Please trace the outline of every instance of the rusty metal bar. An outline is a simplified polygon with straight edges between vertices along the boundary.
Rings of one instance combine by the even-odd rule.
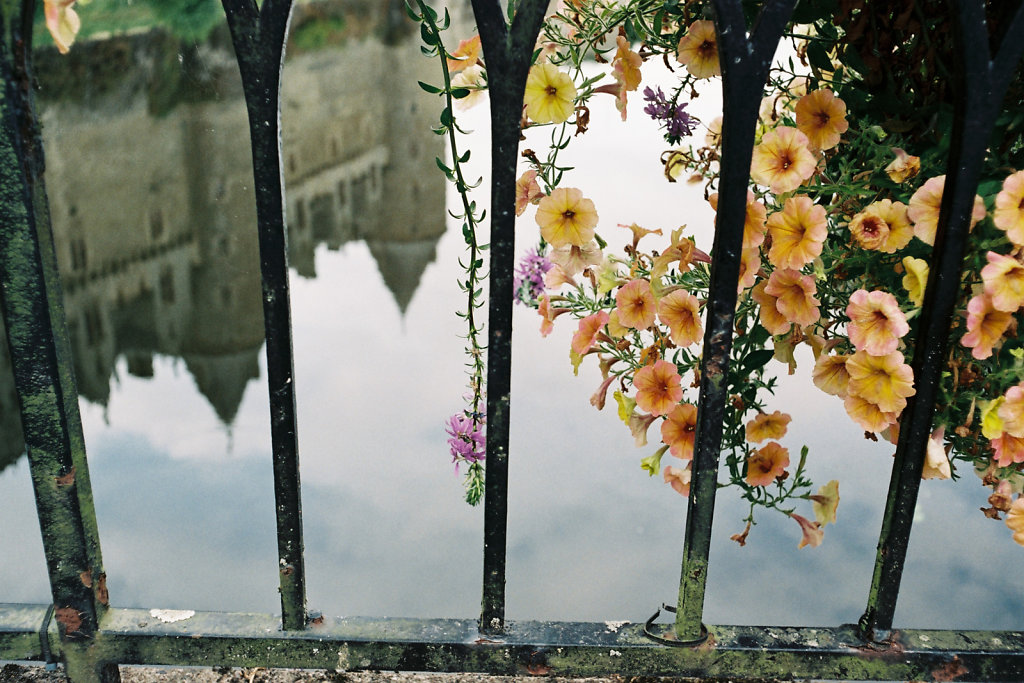
[[[956,14],[959,88],[946,179],[933,253],[935,266],[930,271],[913,361],[916,395],[909,399],[901,420],[901,427],[866,611],[859,622],[864,636],[884,638],[892,625],[936,400],[946,361],[946,350],[959,288],[974,198],[996,117],[1000,114],[1006,89],[1024,49],[1024,7],[1019,8],[994,60],[990,56],[984,2],[980,0],[958,0]]]
[[[511,26],[507,25],[499,0],[472,0],[488,71],[488,90],[490,101],[492,150],[491,163],[491,220],[488,334],[486,471],[483,588],[480,628],[484,633],[500,633],[504,627],[508,476],[508,459],[512,321],[516,170],[520,131],[520,120],[526,80],[547,2],[543,0],[522,0],[518,5]]]
[[[688,506],[676,621],[676,637],[683,641],[702,640],[702,618],[726,400],[728,396],[727,379],[733,332],[747,191],[756,123],[761,95],[778,42],[795,5],[795,0],[773,0],[764,5],[749,38],[741,5],[737,0],[715,0],[713,4],[723,85],[723,146],[710,287],[700,384],[692,479]]]
[[[242,79],[249,121],[252,148],[267,350],[269,394],[277,524],[282,620],[285,630],[303,629],[306,624],[306,605],[293,361],[286,226],[284,216],[283,166],[281,158],[280,87],[285,45],[292,4],[291,0],[265,0],[259,8],[253,0],[223,0]]]

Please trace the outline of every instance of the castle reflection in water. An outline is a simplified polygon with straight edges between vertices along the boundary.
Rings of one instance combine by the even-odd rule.
[[[50,203],[79,391],[88,401],[106,405],[118,360],[122,357],[131,376],[152,378],[154,355],[180,358],[225,426],[232,424],[248,381],[259,377],[259,358],[264,340],[251,161],[246,113],[231,44],[223,28],[204,44],[189,46],[158,32],[81,43],[64,57],[46,50],[37,57]],[[345,32],[335,44],[304,51],[291,45],[283,79],[282,112],[289,258],[299,277],[316,277],[314,253],[321,243],[333,251],[352,241],[364,240],[398,306],[404,313],[445,229],[445,185],[433,159],[444,154],[442,138],[428,132],[437,113],[424,102],[416,80],[430,80],[434,65],[420,55],[418,34],[386,2],[338,2],[334,13],[345,12]],[[0,357],[0,470],[17,460],[24,448],[6,341]],[[293,33],[318,18],[299,7],[293,21]]]

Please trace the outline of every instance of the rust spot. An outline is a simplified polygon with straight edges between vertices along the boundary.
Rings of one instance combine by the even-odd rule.
[[[315,612],[310,614],[309,624],[314,627],[318,627],[324,625],[324,618],[323,613]]]
[[[59,487],[65,487],[73,485],[75,481],[75,469],[73,466],[70,471],[62,475],[55,478],[56,485]]]
[[[485,638],[479,638],[474,641],[474,644],[502,644],[502,641],[493,640]]]
[[[709,634],[704,642],[697,646],[696,650],[701,651],[709,651],[714,650],[717,646],[717,642],[713,635]]]
[[[286,565],[280,570],[283,575],[288,576],[295,572],[294,566],[290,565]]]
[[[527,672],[531,675],[541,676],[549,674],[553,669],[547,665],[546,654],[542,651],[531,651],[526,667]]]
[[[105,573],[100,573],[96,579],[95,597],[102,605],[109,605],[109,595],[106,583],[106,577]]]
[[[81,628],[82,622],[81,613],[73,607],[63,607],[55,610],[55,617],[59,624],[63,625],[65,634],[71,634],[77,632]]]
[[[943,666],[933,671],[932,676],[935,681],[944,682],[954,681],[958,678],[968,673],[968,669],[962,663],[956,655],[951,660],[947,661]]]
[[[88,588],[92,588],[92,577],[91,570],[87,570],[80,573],[80,579],[84,586]]]

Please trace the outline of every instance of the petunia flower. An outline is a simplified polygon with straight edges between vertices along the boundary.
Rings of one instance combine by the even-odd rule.
[[[1024,545],[1024,496],[1019,496],[1013,503],[1006,515],[1005,522],[1006,526],[1013,532],[1013,540],[1020,545]]]
[[[1004,432],[1004,424],[998,413],[999,409],[1006,400],[1005,396],[1000,396],[993,400],[979,402],[982,435],[988,439],[993,440],[1001,436]]]
[[[777,268],[784,269],[789,268],[798,269],[812,261],[821,254],[828,232],[826,211],[823,206],[816,205],[809,196],[788,197],[785,201],[783,211],[774,213],[767,219],[767,229],[772,241],[768,256],[771,263]]]
[[[738,281],[738,291],[742,291],[754,285],[756,281],[761,267],[760,252],[758,247],[746,248],[741,250],[740,270]]]
[[[540,330],[543,337],[548,336],[553,330],[553,323],[555,318],[559,315],[566,313],[570,309],[562,308],[552,308],[550,299],[547,293],[542,293],[538,299],[538,313],[542,316],[542,321]]]
[[[681,39],[677,47],[677,60],[686,66],[688,72],[697,78],[701,79],[721,75],[715,28],[713,22],[708,20],[697,20],[690,24],[685,35]]]
[[[1003,430],[1017,437],[1024,437],[1024,383],[1009,388],[1004,394],[1005,400],[998,406],[998,415],[1003,423]]]
[[[1005,178],[1001,191],[996,195],[993,221],[996,227],[1006,232],[1007,236],[1015,246],[1024,246],[1024,171],[1019,171]]]
[[[476,64],[482,57],[482,47],[480,35],[476,35],[468,39],[461,40],[455,52],[451,53],[451,57],[447,59],[447,67],[450,73],[454,74]]]
[[[575,108],[574,101],[577,95],[577,91],[569,75],[561,71],[550,62],[531,67],[526,82],[524,100],[527,116],[536,123],[562,123],[569,119]]]
[[[631,50],[627,39],[620,35],[617,39],[617,50],[612,62],[612,74],[620,89],[615,103],[620,112],[622,120],[626,121],[626,93],[637,90],[642,78],[641,70],[642,58],[638,53]]]
[[[644,237],[651,234],[661,235],[663,234],[661,229],[646,229],[633,222],[631,225],[619,224],[619,227],[623,227],[628,229],[633,233],[632,246],[635,250],[640,240]]]
[[[852,236],[862,248],[888,253],[894,253],[907,245],[915,234],[907,213],[907,206],[901,203],[885,199],[870,204],[852,219],[849,226]]]
[[[850,376],[848,392],[875,405],[883,412],[898,413],[905,408],[907,398],[915,394],[913,372],[911,367],[905,363],[903,355],[898,350],[885,355],[871,355],[864,351],[858,351],[847,360],[845,367]]]
[[[760,143],[753,150],[751,173],[752,180],[759,185],[766,186],[776,195],[794,190],[805,180],[811,177],[817,167],[817,160],[809,149],[809,142],[805,134],[795,128],[781,125],[763,135]]]
[[[671,454],[680,459],[685,460],[693,457],[695,434],[697,422],[697,406],[687,403],[680,403],[673,407],[661,425],[662,441],[669,446]]]
[[[870,355],[885,356],[895,351],[898,347],[900,339],[908,333],[910,328],[905,316],[899,308],[895,297],[890,293],[880,290],[869,292],[861,288],[851,295],[846,311],[850,321],[847,325],[847,330],[850,341],[858,351],[864,351]]]
[[[789,453],[788,449],[773,441],[754,451],[746,460],[747,470],[745,477],[746,483],[752,486],[768,486],[777,478],[783,475],[789,464]]]
[[[797,549],[807,546],[818,547],[823,541],[824,532],[820,523],[816,521],[812,522],[805,518],[795,513],[788,515],[797,522],[801,529],[802,537]]]
[[[776,336],[786,334],[793,324],[777,309],[777,297],[766,292],[768,281],[762,280],[751,288],[751,297],[759,306],[759,319],[762,326],[771,334]]]
[[[769,439],[780,439],[787,433],[788,425],[792,419],[790,415],[777,410],[772,413],[759,413],[745,425],[745,434],[747,442],[756,443]]]
[[[627,423],[633,437],[635,446],[639,448],[647,445],[648,441],[647,435],[651,424],[656,420],[657,416],[648,414],[641,414],[633,412],[628,418]]]
[[[654,260],[651,270],[651,278],[659,278],[668,272],[668,267],[673,263],[678,263],[677,267],[680,273],[688,272],[693,261],[698,254],[695,243],[691,238],[682,236],[686,226],[682,226],[672,232],[671,237],[671,245],[666,249]],[[702,256],[707,257],[701,251]]]
[[[487,85],[484,75],[483,67],[475,63],[454,74],[451,78],[451,88],[469,89],[469,94],[464,97],[455,100],[455,108],[460,111],[466,111],[482,101]]]
[[[920,158],[909,154],[902,149],[893,147],[891,149],[896,158],[885,168],[886,173],[894,183],[900,184],[916,176],[920,171]]]
[[[541,199],[536,212],[536,221],[540,228],[542,237],[555,248],[569,244],[582,247],[594,239],[594,230],[598,222],[598,215],[592,201],[584,197],[581,190],[574,188],[564,188],[560,187],[553,190],[550,195]]]
[[[978,360],[982,360],[990,357],[995,346],[1000,343],[1013,318],[1011,313],[996,310],[990,297],[983,293],[974,297],[968,302],[967,311],[967,332],[961,338],[960,342],[964,347],[972,349],[972,356]]]
[[[842,134],[847,131],[849,125],[846,119],[846,104],[829,89],[817,89],[802,97],[796,102],[795,111],[797,128],[807,136],[810,148],[814,150],[826,150],[838,145]]]
[[[642,278],[637,278],[622,286],[616,295],[616,310],[618,314],[618,322],[625,327],[641,330],[646,329],[654,324],[657,306],[650,282]]]
[[[818,489],[817,493],[809,496],[812,502],[812,507],[816,520],[821,527],[825,526],[829,523],[836,523],[836,514],[840,498],[839,493],[839,482],[836,480],[832,480]]]
[[[587,268],[600,264],[603,259],[603,254],[596,241],[592,240],[585,245],[579,246],[568,244],[553,248],[550,255],[550,261],[556,266],[560,267],[567,276],[574,276],[582,272]]]
[[[902,263],[905,273],[902,279],[902,286],[908,293],[910,299],[913,303],[915,307],[922,307],[929,274],[929,267],[926,261],[908,256],[903,258]]]
[[[603,410],[605,405],[608,391],[612,383],[618,379],[618,377],[612,374],[604,379],[590,399],[590,403],[599,410]]]
[[[844,398],[844,407],[848,415],[859,425],[868,432],[879,433],[896,424],[899,418],[899,412],[886,412],[882,410],[874,403],[849,392]]]
[[[821,354],[816,361],[812,374],[812,382],[825,393],[845,398],[848,392],[849,376],[845,366],[848,355],[837,355]]]
[[[951,479],[951,467],[943,443],[944,427],[939,427],[932,432],[926,447],[926,453],[922,471],[922,479]]]
[[[820,301],[815,298],[816,284],[813,276],[801,274],[799,271],[791,269],[782,269],[773,271],[766,284],[764,290],[765,294],[775,299],[775,308],[784,318],[788,322],[803,326],[808,325],[818,320],[820,316],[819,307]]]
[[[516,216],[522,215],[529,204],[536,204],[545,196],[536,180],[538,171],[531,169],[523,173],[516,182],[516,189],[515,212]]]
[[[990,251],[986,255],[988,263],[981,271],[985,294],[989,296],[995,310],[1013,313],[1018,310],[1024,303],[1024,265],[1015,258]]]
[[[673,466],[665,466],[663,473],[663,480],[682,496],[689,497],[690,486],[692,477],[692,461],[682,468],[678,468]]]
[[[662,323],[669,327],[671,341],[680,347],[685,347],[699,342],[703,336],[703,329],[701,324],[698,299],[693,294],[681,289],[677,289],[662,297],[657,306],[657,314]]]
[[[940,211],[945,179],[945,175],[930,178],[911,197],[908,209],[908,216],[914,224],[914,235],[927,244],[933,245]],[[986,214],[984,203],[980,196],[976,195],[971,217],[970,227],[973,228]]]
[[[1007,467],[1016,463],[1024,462],[1024,437],[1016,437],[1008,433],[1004,432],[998,438],[990,439],[990,444],[994,452],[994,459],[998,467]]]
[[[573,287],[578,286],[573,276],[568,274],[559,265],[551,264],[551,266],[545,273],[543,277],[544,287],[548,290],[555,291],[559,290],[562,286],[567,284]]]
[[[643,367],[634,374],[633,385],[636,390],[636,403],[639,408],[655,416],[667,415],[682,398],[684,392],[681,386],[681,379],[675,364],[662,359]]]
[[[66,54],[74,42],[81,27],[81,19],[73,8],[76,0],[44,0],[44,12],[46,25],[58,49],[59,53]]]
[[[577,332],[574,335],[571,342],[571,348],[573,352],[581,356],[587,353],[595,345],[597,335],[608,321],[609,316],[606,311],[601,310],[585,317],[580,320]]]

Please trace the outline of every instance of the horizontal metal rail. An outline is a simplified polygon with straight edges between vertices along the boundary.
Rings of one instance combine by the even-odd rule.
[[[508,675],[610,676],[614,675],[728,677],[734,680],[837,678],[848,680],[903,680],[1020,681],[1024,672],[1024,633],[1001,631],[894,630],[889,641],[869,644],[861,641],[854,625],[831,628],[805,628],[742,626],[709,626],[709,639],[700,647],[676,647],[656,643],[644,634],[644,624],[523,621],[507,621],[502,635],[482,635],[475,619],[326,618],[304,631],[281,631],[279,617],[263,614],[202,612],[168,623],[141,609],[110,609],[93,645],[102,657],[125,664],[313,668],[346,671],[398,670],[436,672],[473,672]],[[42,659],[38,630],[45,606],[0,605],[0,659]],[[50,646],[56,654],[65,646],[51,629]]]

